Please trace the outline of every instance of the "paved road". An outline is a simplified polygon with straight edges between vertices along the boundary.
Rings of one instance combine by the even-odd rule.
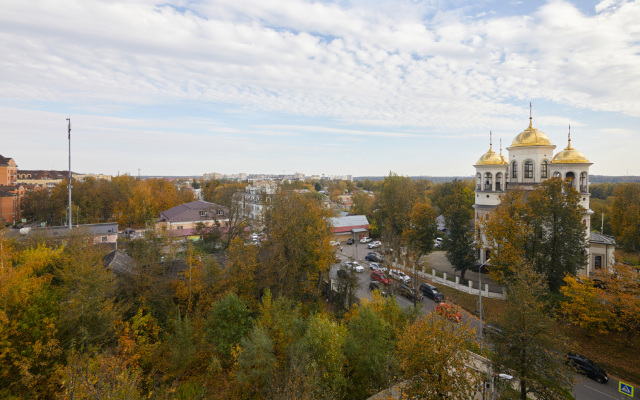
[[[573,394],[577,400],[627,400],[633,398],[618,391],[618,380],[610,376],[608,384],[601,384],[580,375],[576,375],[576,383],[573,390]],[[343,245],[341,250],[336,251],[343,261],[352,260],[357,260],[366,270],[362,273],[357,274],[359,281],[359,287],[357,293],[358,298],[363,299],[371,299],[371,295],[368,289],[368,285],[370,280],[369,262],[365,261],[364,256],[370,251],[365,244],[358,244],[358,246],[349,246]],[[443,252],[436,252],[431,254],[429,260],[431,264],[438,264],[433,266],[440,270],[445,267],[446,259]],[[481,327],[479,319],[475,316],[463,311],[463,320],[471,325],[480,335]],[[425,298],[421,305],[423,313],[431,312],[436,308],[436,303],[429,299]],[[412,307],[413,303],[400,295],[395,298],[401,307]],[[339,264],[337,264],[332,268],[331,276],[336,279],[336,274]],[[636,386],[634,392],[634,398],[640,398],[640,387]],[[466,276],[470,279],[477,279],[477,273],[470,273],[474,276]],[[484,274],[482,280],[486,280]]]

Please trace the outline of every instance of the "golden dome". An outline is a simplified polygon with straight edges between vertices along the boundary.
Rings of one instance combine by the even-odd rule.
[[[492,142],[490,138],[490,150],[480,157],[476,163],[476,165],[508,165],[506,158],[502,154],[501,150],[499,155],[492,150]]]
[[[567,147],[562,151],[561,151],[554,156],[552,163],[558,164],[561,163],[589,163],[590,161],[580,152],[572,147],[571,144],[570,134],[569,133],[568,143]]]
[[[532,127],[532,119],[530,116],[530,122],[529,127],[515,137],[513,141],[511,146],[514,147],[535,146],[552,145],[550,139],[541,131],[537,129]]]

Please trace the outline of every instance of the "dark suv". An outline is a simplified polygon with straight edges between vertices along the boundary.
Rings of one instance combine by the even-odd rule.
[[[421,292],[417,291],[405,284],[401,284],[398,290],[398,293],[403,296],[412,301],[421,301],[423,300],[423,296]]]
[[[369,286],[369,290],[372,291],[379,291],[382,296],[385,297],[389,296],[389,292],[388,291],[381,282],[379,282],[374,280],[370,282]]]
[[[570,365],[574,367],[577,372],[587,376],[587,377],[596,381],[605,385],[608,381],[608,377],[606,372],[599,366],[589,359],[583,356],[573,353],[567,354],[565,362]]]
[[[420,285],[420,291],[422,292],[424,296],[431,299],[435,302],[439,303],[445,301],[445,297],[444,294],[439,291],[438,288],[430,284],[426,283]]]
[[[365,260],[375,262],[382,262],[383,260],[381,256],[377,253],[373,252],[369,252],[365,257]]]

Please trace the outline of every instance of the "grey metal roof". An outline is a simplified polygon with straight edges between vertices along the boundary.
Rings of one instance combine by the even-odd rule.
[[[105,268],[110,269],[115,272],[119,274],[128,274],[132,272],[135,266],[135,261],[129,256],[123,252],[119,250],[114,250],[103,257],[102,261]]]
[[[612,236],[601,234],[597,232],[590,232],[590,237],[589,239],[590,243],[596,243],[610,245],[614,245],[616,244],[615,240]]]
[[[73,226],[73,230],[79,230],[87,233],[93,235],[103,235],[118,234],[118,222],[108,223],[88,224]],[[65,235],[69,233],[68,226],[57,226],[53,227],[49,227],[42,230],[45,234],[59,235]]]
[[[212,220],[215,212],[222,210],[224,214],[220,216],[223,219],[228,218],[229,211],[226,207],[212,203],[200,200],[199,200],[188,203],[180,204],[161,213],[160,221],[176,222],[206,220]],[[200,217],[200,211],[208,211],[207,217]]]
[[[357,226],[368,225],[369,223],[365,215],[352,215],[354,216],[336,217],[330,218],[330,222],[333,228],[338,228],[353,226]]]

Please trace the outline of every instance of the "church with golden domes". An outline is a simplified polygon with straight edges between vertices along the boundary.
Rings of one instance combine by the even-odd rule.
[[[572,147],[569,132],[567,147],[554,155],[555,146],[543,132],[533,127],[531,114],[529,126],[515,137],[511,145],[507,147],[508,155],[502,155],[502,145],[498,154],[493,150],[491,138],[489,150],[479,158],[475,165],[475,220],[483,219],[500,204],[502,195],[507,191],[516,189],[533,190],[542,182],[552,177],[559,177],[568,181],[580,194],[580,205],[586,210],[582,217],[585,228],[585,234],[589,238],[588,263],[578,274],[588,275],[602,268],[607,269],[613,267],[614,259],[615,241],[611,237],[595,232],[591,232],[591,217],[593,213],[589,205],[589,169],[592,164],[582,153]],[[479,261],[483,263],[490,258],[490,250],[482,245],[479,254]]]

